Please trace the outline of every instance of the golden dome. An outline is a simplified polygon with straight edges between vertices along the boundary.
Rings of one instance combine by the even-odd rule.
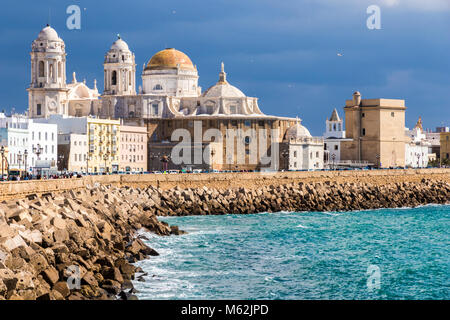
[[[182,69],[189,70],[196,70],[192,62],[188,56],[182,52],[177,50],[173,48],[168,48],[157,53],[151,58],[146,67],[146,70],[176,69],[178,66]]]

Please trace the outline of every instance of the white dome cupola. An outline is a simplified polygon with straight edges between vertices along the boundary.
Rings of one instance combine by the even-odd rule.
[[[110,49],[105,55],[104,68],[104,95],[132,95],[136,94],[135,72],[136,72],[135,56],[130,50],[126,42],[118,35],[118,39],[113,43]]]

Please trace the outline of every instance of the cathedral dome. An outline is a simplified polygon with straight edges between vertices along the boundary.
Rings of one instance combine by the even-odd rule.
[[[288,140],[292,138],[294,139],[301,138],[310,138],[312,137],[308,129],[300,124],[299,120],[295,125],[290,127],[286,132],[286,139],[288,139]]]
[[[211,87],[205,92],[203,96],[206,97],[217,97],[236,98],[240,98],[245,97],[245,94],[240,90],[236,87],[227,83],[220,83],[220,82],[215,85]]]
[[[60,39],[57,33],[53,28],[48,25],[46,27],[41,30],[38,36],[38,39],[41,40],[45,40],[56,41],[60,40]]]
[[[111,50],[124,51],[130,51],[128,46],[127,43],[120,38],[119,38],[112,44],[111,49]]]
[[[179,67],[185,70],[190,70],[195,71],[196,69],[188,56],[182,52],[173,48],[168,48],[157,53],[151,58],[146,67],[146,70],[153,70],[176,69]]]
[[[239,98],[246,97],[242,91],[236,87],[228,83],[226,79],[226,74],[224,70],[224,66],[223,61],[221,65],[221,70],[217,84],[209,88],[203,95],[205,97],[218,97],[235,98]]]

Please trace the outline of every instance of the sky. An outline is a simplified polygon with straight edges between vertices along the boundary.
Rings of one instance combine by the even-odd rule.
[[[103,87],[103,57],[119,34],[135,54],[137,67],[137,83],[141,84],[142,66],[157,52],[170,46],[186,53],[199,70],[199,85],[205,90],[217,82],[221,61],[225,63],[228,81],[239,88],[248,96],[258,97],[261,110],[270,115],[300,117],[303,124],[317,137],[325,132],[325,121],[335,107],[343,117],[343,107],[354,91],[359,90],[364,98],[406,99],[406,126],[412,128],[421,115],[426,129],[450,124],[450,0],[190,0],[130,0],[126,1],[84,0],[57,0],[23,1],[5,2],[0,10],[0,110],[22,112],[27,109],[28,100],[26,90],[30,82],[30,57],[31,43],[48,21],[66,43],[68,81],[72,80],[72,72],[76,72],[78,81],[85,79],[91,88],[96,78],[100,92]],[[69,5],[78,5],[81,9],[81,30],[68,30],[66,23],[69,16],[66,12]],[[367,9],[372,4],[380,7],[381,29],[370,30],[367,26]]]

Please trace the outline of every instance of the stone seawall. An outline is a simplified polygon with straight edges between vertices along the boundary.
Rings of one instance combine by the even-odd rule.
[[[262,186],[271,185],[279,185],[302,182],[306,183],[315,182],[335,181],[344,183],[349,182],[364,182],[376,184],[382,184],[390,182],[418,182],[422,179],[437,179],[450,181],[450,169],[411,169],[407,170],[382,170],[360,171],[325,171],[303,172],[255,173],[226,173],[204,174],[171,174],[157,175],[153,174],[137,175],[124,175],[92,176],[68,179],[0,182],[0,200],[19,198],[32,194],[42,194],[61,191],[81,190],[96,183],[106,185],[138,187],[144,188],[150,186],[154,186],[166,190],[176,187],[185,188],[201,188],[205,186],[209,188],[227,188],[244,187],[250,189],[256,189]]]
[[[240,214],[283,211],[337,211],[418,206],[432,203],[441,204],[450,204],[450,170],[422,171],[397,171],[280,173],[273,176],[259,176],[255,178],[254,174],[208,175],[112,176],[89,177],[84,179],[5,183],[10,199],[0,202],[0,299],[113,299],[119,297],[125,299],[136,299],[131,279],[143,280],[141,271],[131,263],[159,253],[145,245],[135,231],[143,228],[162,236],[184,234],[175,226],[170,226],[158,220],[157,216],[173,215]],[[79,285],[73,288],[69,286],[74,275],[67,270],[78,270],[76,277]],[[27,186],[19,191],[13,189],[14,184]],[[69,191],[65,191],[71,184],[75,187]],[[40,187],[32,189],[33,183]]]

